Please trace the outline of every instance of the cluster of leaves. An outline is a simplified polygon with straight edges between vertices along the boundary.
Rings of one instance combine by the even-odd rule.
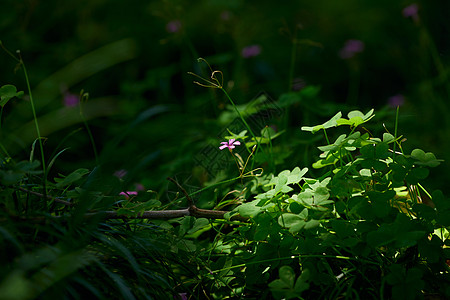
[[[301,128],[312,133],[323,131],[328,141],[327,129],[344,126],[349,128],[350,133],[339,135],[335,141],[319,148],[323,152],[312,167],[328,169],[324,176],[316,179],[306,177],[308,168],[281,171],[277,176],[267,175],[253,179],[254,189],[258,191],[252,200],[237,206],[227,217],[238,215],[249,218],[251,222],[240,226],[221,239],[220,246],[215,248],[217,259],[211,269],[219,272],[228,285],[216,285],[218,296],[223,288],[241,292],[247,296],[261,295],[261,290],[269,290],[276,299],[304,298],[309,299],[333,299],[342,297],[364,299],[414,299],[429,295],[450,296],[448,259],[450,203],[439,190],[429,195],[419,182],[428,176],[428,167],[435,167],[441,162],[432,154],[416,148],[409,154],[395,151],[395,147],[401,149],[401,138],[386,132],[381,138],[371,137],[370,133],[358,131],[361,125],[373,118],[373,110],[365,114],[352,110],[345,119],[340,112],[322,125]]]

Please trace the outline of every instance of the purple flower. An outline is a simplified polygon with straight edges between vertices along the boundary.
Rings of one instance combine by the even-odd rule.
[[[178,296],[178,298],[173,297],[176,299],[186,300],[188,299],[187,297],[187,293],[178,293],[179,298]]]
[[[120,179],[122,179],[127,173],[127,171],[123,169],[122,169],[120,170],[119,170],[113,173],[115,174],[112,174]]]
[[[143,185],[140,183],[136,183],[135,186],[136,191],[144,191],[145,189],[144,185]]]
[[[222,146],[219,147],[220,150],[222,150],[226,148],[228,148],[230,151],[236,147],[234,146],[240,145],[240,142],[235,140],[236,139],[231,139],[227,142],[221,142]]]
[[[411,17],[414,21],[418,21],[418,5],[415,3],[412,4],[406,7],[402,10],[402,13],[405,18],[407,18]]]
[[[352,57],[357,53],[359,53],[363,51],[365,46],[363,42],[359,40],[353,39],[349,40],[347,40],[343,48],[340,50],[339,55],[342,59],[348,59]]]
[[[182,26],[181,22],[178,20],[173,20],[169,22],[168,22],[166,26],[166,30],[170,33],[174,33],[179,32]]]
[[[63,103],[64,101],[64,106],[69,107],[74,107],[78,105],[79,101],[79,97],[73,94],[67,92],[63,94],[65,95],[64,96]]]
[[[249,45],[251,46],[244,47],[241,52],[242,57],[247,58],[258,56],[261,52],[261,47],[258,45]]]
[[[402,106],[405,102],[405,97],[403,95],[399,94],[393,96],[388,99],[388,105],[393,108],[395,108],[399,106]]]
[[[135,196],[139,194],[138,193],[137,191],[125,191],[127,192],[122,192],[118,194],[121,195],[125,196],[125,197],[127,200],[130,196],[135,195]]]

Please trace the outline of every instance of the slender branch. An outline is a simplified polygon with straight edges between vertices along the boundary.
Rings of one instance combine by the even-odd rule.
[[[170,177],[166,178],[172,182],[182,191],[186,198],[188,202],[189,206],[187,209],[189,213],[190,216],[207,218],[212,219],[224,219],[224,214],[228,212],[228,211],[211,210],[201,209],[196,207],[192,199],[187,192],[177,181]],[[238,216],[234,216],[232,219],[237,220],[246,221],[249,219]],[[171,212],[169,211],[159,211],[162,212]]]
[[[208,210],[204,209],[200,209],[194,206],[190,207],[185,209],[173,210],[147,211],[131,216],[129,215],[119,214],[115,211],[106,211],[95,213],[87,213],[85,216],[87,217],[104,214],[105,219],[169,219],[182,217],[187,216],[191,216],[199,218],[216,219],[224,219],[224,214],[229,211]],[[240,216],[233,216],[230,220],[247,221],[249,219]]]
[[[225,219],[224,215],[230,211],[212,210],[197,208],[192,199],[186,191],[177,181],[169,177],[167,179],[175,184],[184,194],[188,202],[189,206],[184,209],[172,210],[144,211],[135,215],[118,214],[117,211],[108,211],[88,212],[83,216],[87,218],[97,216],[102,216],[106,219],[125,219],[129,220],[136,219],[169,219],[190,216],[199,218],[216,219]],[[49,195],[44,196],[43,194],[25,189],[21,187],[17,187],[17,189],[34,195],[40,197],[50,199],[56,202],[71,206],[75,205],[73,203],[52,197]],[[10,218],[38,222],[45,222],[49,220],[49,217],[32,217],[10,216]],[[232,216],[230,220],[247,222],[249,218],[239,216]],[[68,215],[61,215],[59,216],[50,216],[50,218],[60,219],[61,218],[68,217]],[[2,218],[0,222],[7,220]]]

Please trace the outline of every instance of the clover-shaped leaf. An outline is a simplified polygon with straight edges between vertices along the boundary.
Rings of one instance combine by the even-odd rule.
[[[244,130],[242,131],[238,134],[236,134],[232,132],[228,129],[227,130],[230,134],[229,136],[225,136],[225,139],[229,140],[231,139],[240,140],[244,140],[248,138],[247,134],[247,130]]]
[[[295,274],[293,270],[290,266],[281,266],[279,270],[279,275],[280,279],[275,280],[268,284],[272,291],[273,290],[278,291],[289,290],[293,290],[294,286]]]
[[[1,87],[0,88],[0,106],[3,107],[4,107],[9,100],[14,97],[18,97],[18,98],[22,97],[24,93],[23,91],[17,92],[17,90],[15,86],[11,85],[5,85]]]
[[[368,114],[363,114],[363,113],[357,110],[349,112],[348,115],[348,121],[347,119],[341,118],[337,120],[337,124],[338,126],[343,125],[349,125],[353,127],[356,127],[368,121],[372,118],[374,117],[374,108],[367,113]]]
[[[438,160],[433,153],[429,152],[425,153],[423,150],[419,149],[414,149],[411,154],[411,157],[417,160],[415,164],[425,166],[431,167],[435,167],[439,165],[443,160]]]
[[[309,168],[305,168],[301,169],[298,167],[297,167],[293,169],[288,176],[287,184],[291,184],[300,182],[304,175],[307,173],[308,169]]]
[[[301,127],[301,130],[305,131],[309,131],[314,134],[316,132],[321,130],[322,129],[327,129],[332,127],[336,127],[338,124],[337,125],[337,120],[339,120],[341,118],[342,114],[343,113],[339,112],[329,120],[326,122],[320,125],[312,126],[314,127],[305,126]]]
[[[256,205],[259,203],[259,199],[248,203],[245,203],[241,205],[236,208],[239,213],[242,217],[254,217],[256,216],[263,211],[263,208]]]
[[[278,219],[278,224],[283,227],[288,228],[290,232],[294,234],[298,232],[304,228],[306,224],[305,218],[307,217],[307,209],[305,209],[299,214],[285,213],[281,215]]]

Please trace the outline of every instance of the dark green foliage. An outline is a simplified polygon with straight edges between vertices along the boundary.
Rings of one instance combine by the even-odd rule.
[[[448,3],[444,1],[419,1],[415,3],[338,1],[297,1],[281,4],[257,1],[138,1],[125,5],[119,1],[4,1],[0,5],[1,49],[0,106],[0,299],[445,299],[450,298],[450,200],[447,191],[448,156],[450,152],[449,85]],[[212,212],[210,216],[192,217],[192,201],[199,210]],[[221,152],[217,147],[234,139]],[[180,211],[184,216],[163,215]]]

